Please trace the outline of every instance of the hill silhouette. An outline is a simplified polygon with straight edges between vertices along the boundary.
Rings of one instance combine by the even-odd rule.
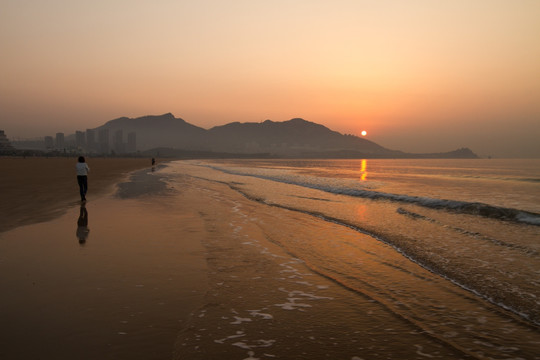
[[[369,140],[351,135],[344,135],[319,124],[299,118],[281,122],[268,120],[259,123],[251,122],[246,123],[234,122],[207,130],[189,123],[180,118],[175,118],[172,113],[161,115],[152,115],[135,118],[123,117],[109,121],[94,130],[108,129],[111,137],[117,130],[122,130],[124,134],[135,131],[137,138],[137,149],[145,153],[158,148],[163,152],[173,155],[204,153],[206,157],[219,154],[245,156],[249,154],[256,154],[268,157],[315,157],[328,158],[335,157],[354,158],[359,157],[386,158],[416,157],[423,158],[473,158],[478,157],[467,148],[445,153],[429,154],[411,154],[385,148]]]
[[[355,150],[367,153],[374,153],[387,152],[388,150],[371,141],[353,136],[347,136],[331,130],[324,126],[298,118],[282,122],[275,122],[268,120],[261,123],[241,123],[237,122],[215,127],[209,130],[211,150],[242,153],[246,152],[269,152],[281,155],[292,155],[313,152],[345,150]]]
[[[137,118],[131,118],[123,117],[112,120],[94,130],[108,129],[111,137],[118,130],[122,130],[125,137],[128,132],[135,132],[137,135],[137,148],[140,150],[146,150],[158,147],[163,147],[193,149],[204,149],[207,134],[207,130],[188,123],[182,119],[176,118],[170,113],[156,116],[150,115]]]

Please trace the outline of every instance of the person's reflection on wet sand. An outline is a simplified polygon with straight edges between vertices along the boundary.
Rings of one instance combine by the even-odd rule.
[[[77,221],[77,228],[76,235],[78,239],[81,246],[85,244],[90,230],[88,228],[88,212],[84,204],[82,204],[80,208],[80,213],[79,217]]]

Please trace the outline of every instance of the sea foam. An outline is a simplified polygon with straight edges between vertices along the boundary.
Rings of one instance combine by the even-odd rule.
[[[522,210],[491,205],[479,202],[473,202],[445,199],[440,199],[423,196],[415,196],[404,194],[397,194],[368,190],[363,185],[355,183],[348,184],[331,181],[336,179],[328,179],[329,183],[321,182],[321,178],[308,176],[296,176],[281,174],[278,176],[261,173],[251,172],[247,169],[245,170],[225,168],[213,165],[201,165],[227,174],[252,177],[299,186],[322,191],[333,194],[377,200],[384,200],[396,202],[413,204],[428,208],[436,209],[440,209],[463,214],[474,215],[495,219],[511,221],[533,225],[540,226],[540,214],[530,212]]]

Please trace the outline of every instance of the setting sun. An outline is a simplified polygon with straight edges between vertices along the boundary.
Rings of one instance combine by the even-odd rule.
[[[363,130],[361,133],[362,136],[366,136],[367,135],[367,131]]]

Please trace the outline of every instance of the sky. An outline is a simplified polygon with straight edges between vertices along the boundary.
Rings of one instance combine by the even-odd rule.
[[[10,139],[36,137],[96,127],[121,116],[135,117],[170,113],[204,129],[233,122],[283,121],[298,117],[324,125],[341,133],[358,135],[365,129],[368,138],[387,148],[419,153],[448,151],[467,146],[480,156],[511,157],[540,157],[540,1],[536,0],[265,0],[92,0],[0,0],[0,127]]]

